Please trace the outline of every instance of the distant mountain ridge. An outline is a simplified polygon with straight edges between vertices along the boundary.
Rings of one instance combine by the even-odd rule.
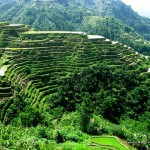
[[[68,30],[85,31],[91,34],[100,34],[107,37],[113,40],[117,40],[132,47],[141,53],[150,54],[150,44],[146,42],[150,40],[150,19],[142,17],[133,11],[131,7],[126,5],[120,0],[2,0],[0,3],[0,21],[3,22],[8,21],[8,22],[28,24],[32,27],[37,28],[41,30]],[[111,28],[112,20],[114,20],[114,24],[119,22],[119,29]],[[87,23],[87,16],[93,22],[90,24]],[[95,17],[99,18],[95,23]],[[113,27],[116,26],[118,25],[113,25]],[[103,28],[105,24],[105,29]],[[104,18],[108,18],[107,20]]]

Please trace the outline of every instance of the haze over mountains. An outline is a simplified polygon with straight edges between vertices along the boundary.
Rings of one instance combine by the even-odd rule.
[[[99,34],[104,36],[113,40],[117,40],[121,42],[130,46],[138,51],[147,55],[150,53],[150,47],[148,42],[146,42],[150,40],[150,19],[142,17],[132,10],[130,6],[125,5],[121,0],[98,0],[100,1],[94,0],[18,0],[2,0],[0,3],[0,11],[1,15],[0,17],[0,21],[7,21],[15,23],[24,23],[41,30],[67,30],[84,31],[90,34]]]

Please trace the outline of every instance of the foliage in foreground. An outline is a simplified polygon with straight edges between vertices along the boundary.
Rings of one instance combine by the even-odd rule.
[[[49,98],[50,105],[47,106],[46,112],[41,112],[36,108],[30,106],[26,103],[17,103],[22,102],[21,98],[17,100],[14,99],[12,104],[18,104],[12,109],[15,113],[7,113],[2,121],[7,124],[8,118],[11,124],[7,125],[0,124],[0,143],[2,148],[15,149],[28,149],[49,149],[50,146],[53,149],[69,149],[68,145],[73,144],[75,148],[79,147],[80,148],[86,149],[86,140],[88,140],[90,136],[88,135],[112,135],[117,136],[130,142],[134,142],[136,147],[139,149],[148,149],[149,145],[141,144],[149,141],[149,134],[150,124],[149,120],[150,116],[149,109],[150,98],[148,77],[149,79],[149,74],[143,72],[143,70],[139,68],[133,72],[133,68],[129,70],[125,68],[115,69],[114,67],[102,64],[98,65],[95,65],[87,69],[83,69],[80,73],[78,71],[69,77],[60,80],[60,85],[57,96]],[[16,95],[20,95],[16,87]],[[72,141],[74,143],[68,143],[68,141]],[[17,108],[20,108],[17,113]],[[23,108],[20,107],[24,104]],[[109,122],[114,122],[114,124]]]
[[[19,117],[17,122],[15,119],[10,125],[6,126],[2,124],[0,124],[0,144],[1,148],[4,148],[20,150],[21,147],[23,149],[22,150],[26,149],[47,150],[54,150],[58,149],[67,150],[76,150],[83,149],[81,150],[87,149],[91,150],[95,148],[93,148],[88,146],[92,142],[89,135],[84,133],[79,129],[82,129],[82,125],[79,121],[80,117],[80,113],[76,112],[77,113],[65,113],[61,119],[54,118],[56,119],[51,120],[51,125],[47,126],[43,124],[42,123],[35,127],[24,127],[19,125]],[[135,130],[135,121],[130,119],[130,128],[128,122],[124,121],[124,123],[120,125],[113,124],[108,121],[107,121],[101,117],[95,116],[91,116],[91,118],[88,126],[89,130],[94,132],[98,132],[93,134],[101,135],[105,135],[107,134],[111,135],[115,135],[121,138],[125,137],[124,138],[128,141],[141,142],[147,141],[148,139],[142,131],[143,130]],[[142,128],[142,124],[137,123],[136,125],[141,126]],[[145,145],[140,145],[140,150]]]

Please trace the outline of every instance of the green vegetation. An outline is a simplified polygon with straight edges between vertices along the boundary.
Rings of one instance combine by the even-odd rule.
[[[150,49],[150,43],[145,39],[144,39],[142,35],[132,28],[119,22],[117,19],[109,17],[105,18],[107,17],[89,16],[87,17],[85,17],[82,23],[82,25],[81,30],[89,33],[90,34],[97,34],[102,35],[108,38],[113,40],[118,41],[127,45],[128,45],[137,51],[144,54],[149,55]]]
[[[136,52],[127,46],[105,39],[105,37],[90,35],[90,36],[83,32],[57,31],[34,31],[27,26],[21,24],[17,25],[5,23],[1,23],[0,34],[1,41],[0,44],[0,70],[5,67],[6,71],[0,77],[0,149],[13,149],[20,150],[20,146],[23,149],[55,150],[60,149],[64,150],[97,149],[122,149],[120,144],[115,140],[119,138],[126,141],[128,143],[132,143],[135,148],[143,150],[150,148],[148,143],[150,134],[149,129],[149,125],[150,109],[149,105],[150,101],[150,84],[149,80],[150,74],[148,70],[150,67],[150,59]],[[129,144],[121,145],[125,149],[130,148]],[[108,141],[108,147],[106,144],[102,145],[101,140]],[[110,137],[101,135],[117,136],[109,141]],[[101,136],[98,138],[92,136],[94,136]]]
[[[130,148],[126,147],[121,141],[120,142],[118,138],[110,136],[111,137],[107,136],[101,136],[99,137],[93,137],[91,138],[91,142],[93,142],[93,143],[107,148],[114,149],[127,150]]]
[[[1,0],[0,4],[0,21],[8,21],[14,23],[22,23],[16,26],[21,28],[22,24],[27,24],[34,28],[33,30],[39,29],[40,30],[50,30],[55,31],[53,30],[65,31],[63,30],[70,31],[81,31],[88,32],[88,34],[99,34],[106,37],[120,42],[124,44],[128,45],[137,51],[146,55],[150,55],[150,19],[142,17],[132,10],[130,6],[125,5],[121,0],[106,0],[108,1],[101,0],[97,1],[97,0],[54,0],[55,1],[47,0],[11,0],[7,1],[5,0]],[[16,27],[12,23],[10,26],[13,28]],[[0,24],[6,24],[5,22]]]

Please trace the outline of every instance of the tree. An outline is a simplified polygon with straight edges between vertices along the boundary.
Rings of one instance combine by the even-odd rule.
[[[25,109],[25,111],[20,113],[19,118],[20,116],[21,124],[24,126],[28,126],[29,127],[38,125],[42,120],[42,118],[40,112],[35,108],[33,108],[29,106],[28,105]]]
[[[81,130],[84,132],[88,133],[88,128],[90,120],[92,113],[91,108],[90,104],[91,106],[90,98],[89,100],[90,96],[89,98],[87,94],[87,97],[85,97],[84,96],[83,101],[78,111],[79,111],[80,117],[80,122]]]

